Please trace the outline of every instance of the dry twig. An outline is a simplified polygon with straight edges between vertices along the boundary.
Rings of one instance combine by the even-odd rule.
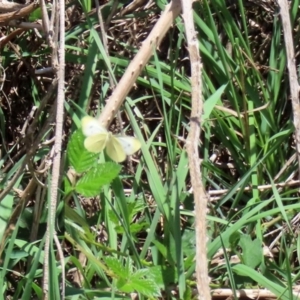
[[[0,14],[0,24],[2,25],[8,23],[10,20],[19,19],[28,15],[38,7],[38,3],[34,2],[33,3],[23,6],[20,8],[11,12],[3,13],[5,14]]]
[[[280,7],[280,13],[282,21],[285,44],[287,59],[287,63],[289,79],[290,88],[293,111],[295,131],[296,148],[298,159],[298,163],[299,177],[300,179],[300,111],[299,92],[300,88],[298,82],[295,57],[294,45],[292,33],[291,23],[289,11],[289,5],[288,1],[284,0],[277,0]]]
[[[14,12],[19,10],[23,8],[29,6],[27,5],[22,4],[6,1],[0,1],[0,11],[1,13]]]
[[[200,161],[198,147],[201,128],[201,115],[203,111],[202,86],[201,58],[200,58],[197,35],[194,26],[193,17],[192,0],[182,0],[183,17],[184,21],[191,66],[192,107],[191,109],[190,128],[190,132],[186,143],[186,147],[188,155],[191,180],[191,183],[193,188],[195,208],[195,222],[196,244],[196,271],[198,294],[199,292],[198,300],[207,300],[211,299],[209,285],[207,258],[207,250],[206,245],[207,241],[206,226],[206,217],[208,197],[202,183],[201,178]]]
[[[271,292],[267,290],[257,289],[242,289],[236,291],[236,296],[237,294],[238,299],[262,299],[260,300],[266,299],[270,300],[274,299],[274,300],[279,298]],[[229,299],[233,299],[234,295],[232,290],[230,289],[217,289],[212,292],[213,299],[217,299],[221,300],[222,299],[226,300]],[[295,288],[294,293],[296,297],[297,292],[299,295],[299,286],[297,291]]]
[[[200,160],[198,148],[201,126],[201,116],[203,109],[202,88],[201,65],[201,60],[199,52],[198,41],[197,35],[194,27],[193,16],[192,0],[182,0],[182,8],[188,47],[191,64],[192,105],[192,108],[190,122],[190,132],[186,143],[186,147],[188,155],[191,180],[194,194],[196,231],[196,262],[197,284],[199,296],[198,299],[203,300],[207,300],[211,299],[210,295],[207,263],[206,244],[207,237],[206,234],[206,214],[208,197],[204,189],[201,179]]]
[[[99,121],[105,128],[112,122],[113,118],[119,109],[125,98],[131,89],[137,78],[140,74],[149,60],[152,55],[154,50],[161,42],[166,33],[170,27],[173,23],[174,19],[180,14],[181,8],[180,0],[174,0],[164,8],[165,10],[147,38],[143,43],[139,51],[133,60],[132,60],[123,76],[119,82],[116,88],[112,94],[107,101],[107,103],[100,116],[99,117]]]
[[[49,208],[48,217],[45,246],[44,267],[43,290],[43,299],[48,300],[49,268],[49,253],[50,247],[51,229],[55,227],[55,218],[57,203],[59,183],[60,183],[61,150],[62,146],[62,142],[64,102],[65,76],[65,4],[64,0],[59,0],[59,14],[55,14],[57,18],[59,15],[59,25],[57,21],[55,31],[59,31],[60,39],[58,53],[59,62],[57,74],[58,82],[58,89],[56,113],[56,126],[55,135],[54,152],[52,172],[51,191],[51,202]],[[54,232],[53,237],[58,249],[58,253],[62,253],[60,245],[57,242],[56,232]],[[64,273],[64,269],[63,256],[60,255],[62,272],[62,280],[64,281],[65,278]],[[64,299],[64,282],[62,282],[62,299]],[[56,61],[52,56],[52,64],[54,68]],[[58,37],[55,33],[54,38]],[[54,58],[57,56],[55,52]]]

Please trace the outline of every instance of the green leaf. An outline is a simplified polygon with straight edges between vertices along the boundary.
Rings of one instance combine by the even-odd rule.
[[[196,299],[192,297],[194,296],[193,295],[191,287],[187,285],[187,288],[184,294],[184,300]]]
[[[204,104],[204,113],[202,117],[202,123],[204,123],[209,117],[214,108],[218,101],[220,101],[222,95],[227,86],[227,82],[226,84],[224,84],[207,99]]]
[[[153,299],[155,299],[152,297],[156,297],[160,296],[160,289],[158,285],[156,283],[153,277],[148,277],[149,273],[148,269],[141,269],[131,275],[126,281],[124,280],[119,280],[118,284],[118,288],[124,292],[129,293],[135,291]]]
[[[64,189],[64,194],[67,195],[73,191],[74,189],[74,188],[71,183],[67,176],[65,176],[63,177]]]
[[[167,250],[166,246],[159,241],[157,240],[153,240],[153,244],[155,245],[158,250],[163,256],[165,259],[167,256]]]
[[[75,224],[79,224],[84,230],[88,232],[89,228],[89,226],[85,219],[79,214],[78,213],[76,208],[72,208],[67,204],[65,204],[64,209],[65,214],[65,218],[66,218],[75,223]]]
[[[256,239],[252,241],[251,237],[248,235],[242,235],[240,239],[239,245],[241,246],[242,250],[242,256],[244,264],[254,269],[256,267],[261,263],[263,254],[262,245],[261,241],[257,239]]]
[[[121,166],[115,163],[111,162],[106,162],[106,163],[94,166],[78,181],[75,190],[82,195],[86,197],[91,197],[95,196],[99,194],[103,186],[109,184],[113,179],[117,177],[121,169]]]
[[[40,7],[36,9],[32,12],[30,14],[28,18],[30,22],[34,22],[38,20],[41,20],[42,18],[42,11]],[[50,3],[46,5],[47,11],[50,12],[51,12],[52,8],[52,3],[51,5]]]
[[[155,265],[157,266],[148,267],[148,276],[152,278],[158,286],[162,289],[167,285],[169,285],[178,282],[178,278],[176,269],[172,266],[160,265]]]
[[[232,233],[229,238],[230,247],[231,249],[235,249],[239,242],[240,238],[240,234],[237,230],[236,232]]]
[[[106,257],[104,258],[103,258],[105,263],[106,263],[108,269],[117,277],[121,279],[127,279],[129,275],[129,271],[128,267],[124,267],[122,263],[117,258],[113,257]]]
[[[184,253],[188,256],[190,255],[194,255],[195,253],[195,247],[196,243],[195,238],[195,234],[194,230],[186,229],[185,229],[182,235],[182,245]]]
[[[148,276],[150,276],[156,283],[160,288],[164,288],[166,282],[163,280],[165,279],[164,277],[166,269],[166,267],[162,265],[155,265],[157,266],[148,267]],[[172,282],[174,282],[173,280]]]
[[[42,19],[42,15],[41,8],[39,8],[35,9],[31,14],[30,12],[29,18],[28,18],[30,22],[34,22],[40,19]]]
[[[78,173],[82,173],[86,171],[93,166],[96,162],[98,157],[98,153],[92,153],[86,150],[83,145],[84,139],[85,138],[81,130],[77,130],[72,135],[68,144],[67,151],[67,157],[71,165],[75,170]]]
[[[132,234],[137,233],[139,233],[145,230],[145,228],[149,228],[149,224],[146,222],[143,222],[139,223],[132,223],[130,226],[130,231]],[[124,227],[120,225],[117,225],[115,228],[116,232],[119,234],[124,234]]]
[[[109,221],[114,224],[117,225],[119,224],[119,220],[117,214],[115,214],[115,212],[111,210],[109,210],[108,213]],[[122,234],[124,231],[123,229]]]
[[[133,233],[137,233],[141,232],[145,230],[145,228],[149,228],[149,224],[148,223],[144,221],[145,222],[136,223],[132,223],[130,226],[130,232]]]

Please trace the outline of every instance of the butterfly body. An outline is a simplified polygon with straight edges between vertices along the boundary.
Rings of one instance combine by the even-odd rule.
[[[96,119],[89,116],[85,116],[81,121],[82,125],[82,129],[83,133],[86,137],[84,141],[84,145],[87,150],[94,153],[98,153],[103,151],[105,149],[109,157],[113,160],[117,162],[121,162],[125,160],[127,155],[132,155],[141,148],[141,144],[139,140],[134,137],[120,136],[115,136],[104,128],[100,124]]]

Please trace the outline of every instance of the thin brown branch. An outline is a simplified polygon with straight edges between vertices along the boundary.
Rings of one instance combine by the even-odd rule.
[[[0,49],[4,48],[7,44],[8,43],[17,36],[24,32],[25,31],[27,30],[20,28],[19,28],[15,30],[6,36],[1,39],[0,42]]]
[[[180,0],[174,0],[164,8],[165,10],[147,38],[143,43],[142,46],[133,60],[132,60],[124,74],[116,88],[108,100],[106,105],[99,117],[99,122],[106,128],[112,121],[115,115],[119,109],[125,98],[128,94],[136,80],[142,71],[152,55],[154,50],[158,47],[166,33],[169,29],[173,23],[174,19],[179,15],[181,8]]]
[[[289,10],[289,4],[287,0],[277,0],[280,7],[280,13],[282,21],[283,29],[283,33],[285,42],[285,46],[287,58],[287,65],[288,69],[289,81],[293,111],[294,122],[295,132],[296,148],[298,160],[299,179],[300,177],[300,111],[299,92],[300,88],[298,82],[295,57],[294,45],[292,33],[291,22]]]
[[[14,27],[26,29],[36,29],[40,31],[44,30],[43,29],[42,25],[37,23],[25,22],[21,22],[14,20],[12,20],[8,22],[8,25]]]
[[[236,291],[236,296],[237,294],[238,299],[266,299],[270,300],[274,299],[274,300],[279,298],[276,295],[271,292],[267,290],[257,289],[242,289]],[[232,290],[230,289],[217,289],[212,291],[212,295],[213,299],[219,300],[223,299],[225,300],[229,299],[233,299],[234,295]],[[293,290],[295,297],[299,296],[300,290],[299,286]]]
[[[28,6],[28,5],[21,4],[7,1],[0,1],[0,11],[1,13],[14,12]]]
[[[23,17],[27,16],[38,7],[38,3],[34,2],[32,3],[27,5],[19,9],[12,12],[4,13],[5,14],[0,14],[0,24],[2,25],[7,23],[11,20],[15,19],[19,19]]]
[[[49,19],[46,5],[44,0],[39,0],[39,4],[41,9],[42,15],[42,23],[45,35],[49,43],[49,34],[50,36],[49,30],[50,32],[49,25]]]
[[[57,242],[56,233],[53,229],[53,236],[51,236],[51,229],[55,227],[55,220],[60,179],[61,156],[61,152],[63,136],[62,137],[63,129],[64,107],[65,74],[65,4],[64,0],[59,0],[59,13],[55,15],[59,17],[59,21],[56,21],[55,32],[59,32],[60,41],[59,41],[58,58],[58,72],[57,70],[58,86],[57,102],[56,113],[56,123],[55,136],[53,160],[51,190],[51,201],[49,207],[45,246],[44,266],[43,291],[43,299],[48,300],[49,282],[49,261],[50,239],[53,238]],[[62,286],[64,286],[64,264],[63,257],[60,257],[62,272]],[[62,291],[62,299],[64,299],[64,288]],[[60,245],[58,244],[58,250],[60,253]],[[52,64],[55,64],[55,60],[52,60]],[[55,43],[57,46],[58,42],[55,39]],[[54,34],[54,38],[56,38],[57,34]]]
[[[194,26],[193,17],[192,0],[182,0],[182,8],[190,60],[191,68],[192,105],[190,123],[190,130],[186,145],[188,156],[191,181],[193,189],[195,208],[195,222],[196,244],[196,273],[198,293],[198,300],[207,300],[211,299],[209,284],[207,254],[207,246],[206,219],[208,196],[206,193],[201,179],[202,177],[200,168],[201,164],[198,148],[201,128],[201,116],[203,111],[201,59],[199,54],[198,39]]]

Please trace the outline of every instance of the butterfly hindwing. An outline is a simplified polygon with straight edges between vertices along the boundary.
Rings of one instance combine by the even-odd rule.
[[[121,162],[125,160],[126,158],[126,154],[121,144],[117,138],[111,134],[110,133],[110,137],[107,143],[106,148],[106,152],[109,157],[113,160],[117,162]]]
[[[105,149],[108,156],[113,160],[117,162],[121,162],[125,160],[127,155],[132,155],[141,148],[141,144],[139,140],[133,137],[114,136],[109,132],[94,118],[89,116],[85,116],[81,121],[82,127],[82,132],[86,137],[84,141],[84,145],[87,150],[94,153],[99,153]]]
[[[108,139],[108,133],[99,133],[101,134],[97,134],[90,136],[88,136],[84,141],[84,147],[89,151],[94,153],[98,153],[102,151],[106,146]]]

